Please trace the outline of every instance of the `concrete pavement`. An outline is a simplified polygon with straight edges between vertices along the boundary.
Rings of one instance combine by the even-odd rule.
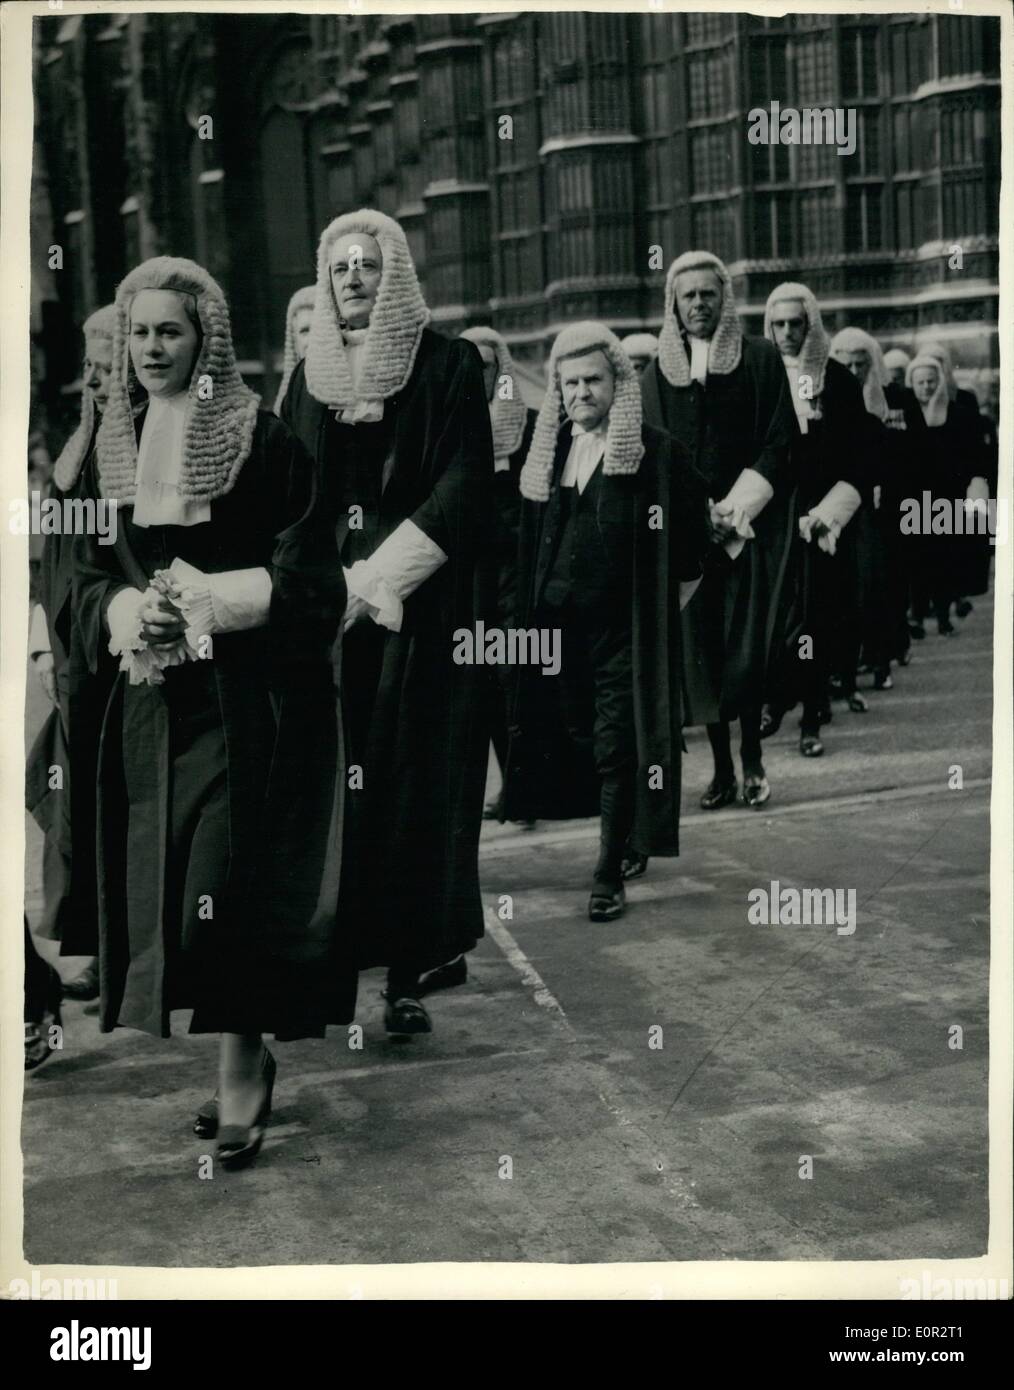
[[[32,1262],[205,1265],[471,1260],[614,1262],[707,1259],[850,1259],[972,1256],[985,1250],[991,605],[981,600],[956,639],[927,638],[891,693],[870,694],[871,714],[851,715],[837,704],[824,760],[800,759],[791,715],[766,755],[775,797],[762,814],[732,809],[708,816],[692,808],[709,774],[706,741],[694,733],[685,767],[687,811],[681,859],[656,862],[630,890],[628,916],[613,925],[590,925],[584,913],[595,848],[592,824],[486,828],[481,863],[489,933],[470,959],[470,984],[432,1000],[435,1034],[404,1046],[384,1038],[379,972],[362,977],[363,1051],[350,1050],[345,1029],[319,1042],[272,1045],[280,1064],[274,1116],[264,1149],[253,1170],[201,1179],[199,1158],[214,1148],[188,1133],[193,1110],[214,1084],[215,1040],[182,1036],[168,1043],[124,1031],[103,1037],[78,1005],[67,1005],[66,1051],[25,1083],[25,1252]],[[856,928],[750,924],[747,893],[775,879],[783,886],[856,889]],[[961,765],[965,787],[948,790],[948,769]]]

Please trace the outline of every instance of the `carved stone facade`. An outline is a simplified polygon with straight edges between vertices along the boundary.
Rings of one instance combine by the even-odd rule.
[[[243,369],[268,397],[277,379],[285,302],[295,288],[313,279],[317,233],[339,211],[370,204],[397,217],[407,230],[437,327],[450,334],[476,322],[494,322],[536,374],[555,330],[578,317],[600,317],[621,332],[660,324],[665,266],[690,245],[708,247],[729,262],[743,310],[756,330],[769,288],[789,276],[807,281],[822,300],[830,327],[858,323],[890,345],[931,329],[949,338],[971,379],[991,377],[997,366],[999,135],[999,23],[967,15],[832,13],[767,20],[738,14],[621,14],[541,11],[509,14],[349,16],[182,14],[45,18],[36,22],[36,90],[56,239],[66,248],[58,305],[48,319],[68,336],[138,259],[161,252],[189,255],[210,268],[228,291]],[[832,146],[751,145],[748,112],[774,100],[785,106],[851,107],[858,123],[856,153],[841,158]],[[50,342],[49,367],[66,384],[75,365]]]

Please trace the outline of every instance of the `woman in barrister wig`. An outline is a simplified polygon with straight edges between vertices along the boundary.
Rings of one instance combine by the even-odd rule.
[[[81,656],[93,666],[107,647],[120,664],[103,727],[99,775],[100,1028],[121,1025],[168,1037],[170,1010],[193,1008],[191,1031],[221,1033],[217,1102],[200,1133],[218,1127],[217,1155],[225,1166],[242,1166],[257,1155],[271,1106],[276,1063],[261,1041],[265,1031],[282,1040],[324,1035],[325,1025],[352,1019],[356,975],[345,966],[335,932],[342,798],[342,742],[329,657],[345,598],[331,524],[319,524],[311,461],[283,424],[264,410],[238,374],[224,293],[206,271],[189,260],[160,256],[131,271],[117,292],[113,371],[96,450],[98,492],[119,504],[115,545],[79,537],[74,599]],[[135,381],[148,399],[133,417],[128,393]]]
[[[487,668],[454,662],[455,632],[495,618],[493,449],[481,358],[474,344],[433,333],[403,229],[384,213],[363,209],[335,218],[323,232],[318,250],[317,296],[307,355],[294,371],[280,415],[315,458],[334,521],[349,593],[340,679],[350,759],[341,912],[357,938],[360,966],[387,966],[385,1027],[394,1036],[431,1032],[432,1023],[419,995],[430,992],[435,971],[441,984],[461,983],[467,975],[464,955],[484,933],[477,860],[490,735]]]
[[[537,414],[524,404],[509,347],[503,337],[491,327],[477,326],[464,331],[460,336],[476,345],[483,362],[483,375],[492,431],[494,466],[493,493],[498,531],[496,543],[498,566],[498,615],[501,625],[510,626],[514,621],[517,598],[518,537],[521,511],[520,474],[530,446]],[[502,776],[506,775],[508,742],[506,698],[510,673],[506,667],[496,667],[491,684],[494,703],[491,738]],[[503,790],[484,810],[485,819],[502,820]],[[529,829],[535,822],[527,820],[520,823]]]
[[[273,409],[275,414],[279,415],[295,366],[306,356],[316,294],[316,285],[309,285],[300,288],[292,295],[287,306],[283,356],[283,370]]]
[[[913,608],[918,622],[927,611],[933,611],[940,636],[949,636],[955,631],[950,621],[951,604],[959,597],[963,556],[962,537],[956,536],[950,523],[937,534],[927,531],[922,496],[927,491],[930,496],[929,516],[932,521],[933,503],[946,500],[952,516],[955,503],[964,501],[975,470],[982,465],[977,451],[980,443],[978,419],[971,420],[963,405],[949,398],[946,370],[938,356],[920,352],[909,364],[906,381],[914,393],[921,415],[913,441],[913,454],[916,461],[914,496],[919,502],[919,531],[912,537],[913,567]]]
[[[53,706],[28,756],[26,772],[26,805],[44,833],[43,867],[44,909],[36,930],[40,937],[59,940],[62,956],[85,956],[83,969],[62,987],[66,997],[90,1001],[98,996],[97,938],[94,840],[95,766],[102,715],[116,669],[111,657],[105,653],[92,679],[76,682],[72,701],[69,679],[72,619],[73,534],[69,532],[46,535],[41,555],[39,601],[31,616],[29,658]],[[79,423],[55,462],[48,495],[59,502],[90,499],[94,482],[87,464],[107,398],[112,361],[115,308],[111,304],[95,311],[83,324],[85,350]],[[64,773],[60,787],[51,787],[49,772],[57,764]]]

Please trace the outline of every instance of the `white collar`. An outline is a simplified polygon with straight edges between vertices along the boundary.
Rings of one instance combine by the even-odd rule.
[[[572,436],[587,435],[600,437],[604,440],[607,433],[609,416],[608,411],[601,421],[592,429],[588,429],[582,426],[578,423],[572,423]]]

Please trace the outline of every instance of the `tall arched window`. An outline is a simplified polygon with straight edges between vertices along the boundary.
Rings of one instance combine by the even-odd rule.
[[[261,171],[268,274],[268,296],[273,323],[277,324],[280,345],[288,299],[294,291],[314,278],[314,255],[317,231],[312,213],[312,195],[307,175],[303,120],[293,113],[277,108],[266,117],[261,132]]]
[[[312,53],[308,45],[296,43],[281,47],[266,73],[261,93],[260,166],[267,279],[266,288],[272,338],[280,355],[283,341],[285,309],[292,292],[315,279],[315,250],[322,223],[316,210],[310,132],[310,84]]]

